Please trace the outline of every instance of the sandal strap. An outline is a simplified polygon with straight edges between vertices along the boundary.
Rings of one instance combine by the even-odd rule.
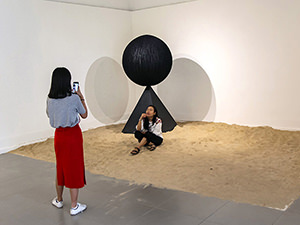
[[[150,149],[152,151],[156,149],[156,146],[154,145],[152,145]]]
[[[137,147],[135,147],[131,152],[131,154],[138,154],[140,151],[141,150]]]

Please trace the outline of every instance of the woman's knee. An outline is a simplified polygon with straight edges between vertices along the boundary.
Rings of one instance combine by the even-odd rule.
[[[162,144],[163,140],[161,137],[160,139],[158,139],[156,143],[157,143],[156,146],[158,146]]]

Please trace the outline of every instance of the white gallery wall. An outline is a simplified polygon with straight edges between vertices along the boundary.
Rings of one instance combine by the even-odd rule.
[[[2,99],[0,109],[0,154],[18,146],[52,136],[54,131],[50,126],[45,112],[46,106],[46,98],[49,91],[52,70],[59,66],[64,66],[70,69],[74,80],[79,80],[82,90],[85,94],[85,80],[87,72],[94,61],[105,56],[113,59],[120,63],[123,49],[131,38],[131,16],[129,12],[68,4],[38,0],[0,0],[0,87]],[[88,119],[82,121],[81,126],[84,130],[101,125],[90,112]]]
[[[210,79],[215,96],[215,115],[210,114],[204,120],[254,126],[263,126],[267,125],[276,128],[300,130],[300,72],[299,68],[300,50],[300,31],[299,27],[300,15],[300,1],[288,0],[245,0],[241,1],[231,0],[201,0],[193,2],[133,12],[132,17],[133,36],[138,36],[145,33],[152,34],[161,38],[168,44],[175,58],[186,58],[196,62],[202,67]],[[200,100],[190,95],[185,84],[183,90],[177,87],[177,91],[182,93],[183,97],[176,104],[177,110],[182,110],[183,105],[187,109],[184,99],[192,104],[202,104]],[[165,84],[163,88],[174,88],[171,81],[169,87]],[[191,88],[197,88],[196,83],[191,83]],[[161,96],[163,101],[168,100]]]

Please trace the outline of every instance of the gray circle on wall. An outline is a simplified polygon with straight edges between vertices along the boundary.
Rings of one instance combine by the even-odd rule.
[[[129,98],[129,93],[128,80],[121,67],[120,64],[111,58],[107,57],[103,57],[96,60],[91,66],[88,72],[86,77],[85,88],[85,92],[88,106],[93,116],[99,121],[105,124],[113,123],[119,121],[124,114],[126,110]]]
[[[213,88],[210,80],[208,76],[204,70],[199,64],[192,60],[187,58],[178,58],[173,61],[173,67],[168,77],[160,84],[157,87],[158,94],[163,102],[168,108],[168,109],[176,121],[199,121],[203,120],[208,113],[212,104],[214,100],[213,95]]]

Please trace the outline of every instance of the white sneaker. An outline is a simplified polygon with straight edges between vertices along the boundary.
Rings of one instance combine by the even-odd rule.
[[[70,211],[71,216],[74,216],[82,212],[87,209],[87,205],[83,204],[77,203],[77,206],[75,208],[71,208]]]
[[[56,196],[52,201],[52,203],[55,207],[60,208],[64,207],[63,206],[63,201],[58,201]]]

